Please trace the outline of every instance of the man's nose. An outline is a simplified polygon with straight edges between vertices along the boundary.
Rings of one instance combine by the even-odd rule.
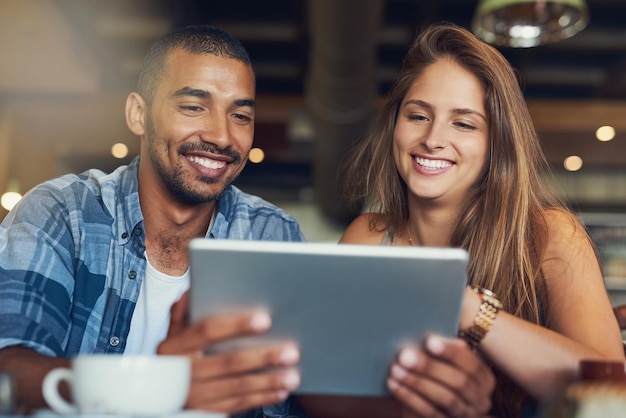
[[[220,148],[224,148],[230,145],[230,138],[228,120],[228,116],[216,113],[217,112],[209,112],[203,119],[202,123],[203,123],[200,134],[200,139],[204,142],[211,143]]]

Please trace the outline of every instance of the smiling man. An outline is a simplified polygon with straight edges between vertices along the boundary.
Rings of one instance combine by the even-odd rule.
[[[69,359],[80,354],[99,353],[122,354],[182,354],[192,357],[192,381],[187,408],[236,413],[246,411],[252,416],[282,417],[295,414],[287,395],[298,386],[300,377],[295,368],[299,358],[298,349],[287,344],[208,356],[203,349],[221,340],[263,332],[271,326],[271,318],[263,312],[208,318],[192,325],[185,322],[189,278],[187,245],[194,237],[289,241],[303,241],[297,221],[266,201],[242,192],[231,184],[244,168],[253,141],[255,108],[255,81],[250,59],[241,44],[227,34],[210,26],[191,26],[170,33],[153,44],[141,68],[137,92],[130,93],[125,107],[129,129],[141,139],[140,157],[108,174],[93,169],[79,175],[69,174],[38,185],[10,212],[0,227],[0,370],[12,373],[16,382],[20,410],[27,411],[45,406],[41,392],[42,379],[51,368],[69,365]]]

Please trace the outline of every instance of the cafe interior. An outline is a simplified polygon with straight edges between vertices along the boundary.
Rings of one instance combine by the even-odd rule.
[[[517,70],[537,132],[556,179],[556,184],[587,223],[605,260],[607,284],[618,300],[626,287],[626,24],[626,0],[563,1],[385,0],[275,0],[262,2],[251,0],[206,1],[194,0],[109,0],[102,2],[67,0],[25,0],[0,2],[0,191],[7,203],[0,207],[0,220],[6,215],[9,202],[42,181],[60,174],[98,168],[106,172],[130,161],[139,151],[139,142],[124,124],[123,108],[126,95],[134,89],[140,62],[151,41],[181,24],[208,23],[223,29],[240,39],[251,55],[257,79],[257,108],[254,151],[237,184],[250,193],[258,194],[292,213],[299,220],[309,241],[337,241],[345,225],[358,213],[346,204],[337,187],[336,169],[352,142],[364,134],[384,94],[388,91],[410,42],[419,29],[430,22],[447,21],[469,28],[499,49]]]
[[[209,23],[237,37],[250,53],[257,80],[257,104],[255,140],[248,164],[235,183],[245,191],[261,196],[291,213],[300,223],[309,241],[337,241],[349,220],[359,214],[344,202],[337,186],[336,169],[352,143],[365,133],[382,97],[389,90],[414,35],[428,23],[446,21],[471,29],[485,41],[496,46],[516,69],[536,128],[558,187],[586,223],[601,256],[606,284],[614,305],[626,304],[626,22],[626,0],[549,1],[405,0],[117,0],[95,1],[65,0],[0,1],[0,219],[4,219],[12,203],[38,183],[61,174],[95,168],[108,172],[131,161],[139,152],[139,141],[126,127],[123,111],[126,97],[135,87],[139,65],[151,42],[172,29],[186,24]]]

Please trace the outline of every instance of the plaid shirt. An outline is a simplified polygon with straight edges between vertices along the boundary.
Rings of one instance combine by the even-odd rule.
[[[24,345],[46,355],[68,357],[83,353],[123,353],[134,309],[146,268],[143,219],[138,194],[138,157],[128,166],[122,166],[109,175],[92,169],[80,175],[69,174],[46,182],[32,189],[7,216],[0,226],[0,349],[12,345]],[[244,193],[230,185],[219,200],[214,224],[206,238],[218,238],[283,241],[304,241],[298,223],[283,211],[261,199]]]
[[[137,175],[139,161],[137,157],[130,165],[120,167],[111,174],[90,170],[80,175],[69,174],[46,182],[32,189],[7,216],[0,226],[0,349],[15,345],[26,346],[46,355],[70,358],[80,353],[123,353],[139,291],[146,269],[143,217],[139,201]],[[282,210],[257,197],[246,194],[230,185],[219,199],[213,226],[206,238],[288,241],[304,241],[298,223]],[[240,418],[266,417],[277,418],[302,417],[307,416],[290,399],[286,402],[236,415]]]

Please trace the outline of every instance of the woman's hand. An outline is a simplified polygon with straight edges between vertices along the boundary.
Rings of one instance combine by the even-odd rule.
[[[470,351],[465,342],[459,339],[448,340],[438,336],[431,336],[426,339],[425,349],[414,347],[403,348],[392,365],[387,384],[390,391],[405,407],[404,417],[473,417],[486,415],[491,407],[491,398],[495,385],[495,379],[491,370],[474,352]]]

